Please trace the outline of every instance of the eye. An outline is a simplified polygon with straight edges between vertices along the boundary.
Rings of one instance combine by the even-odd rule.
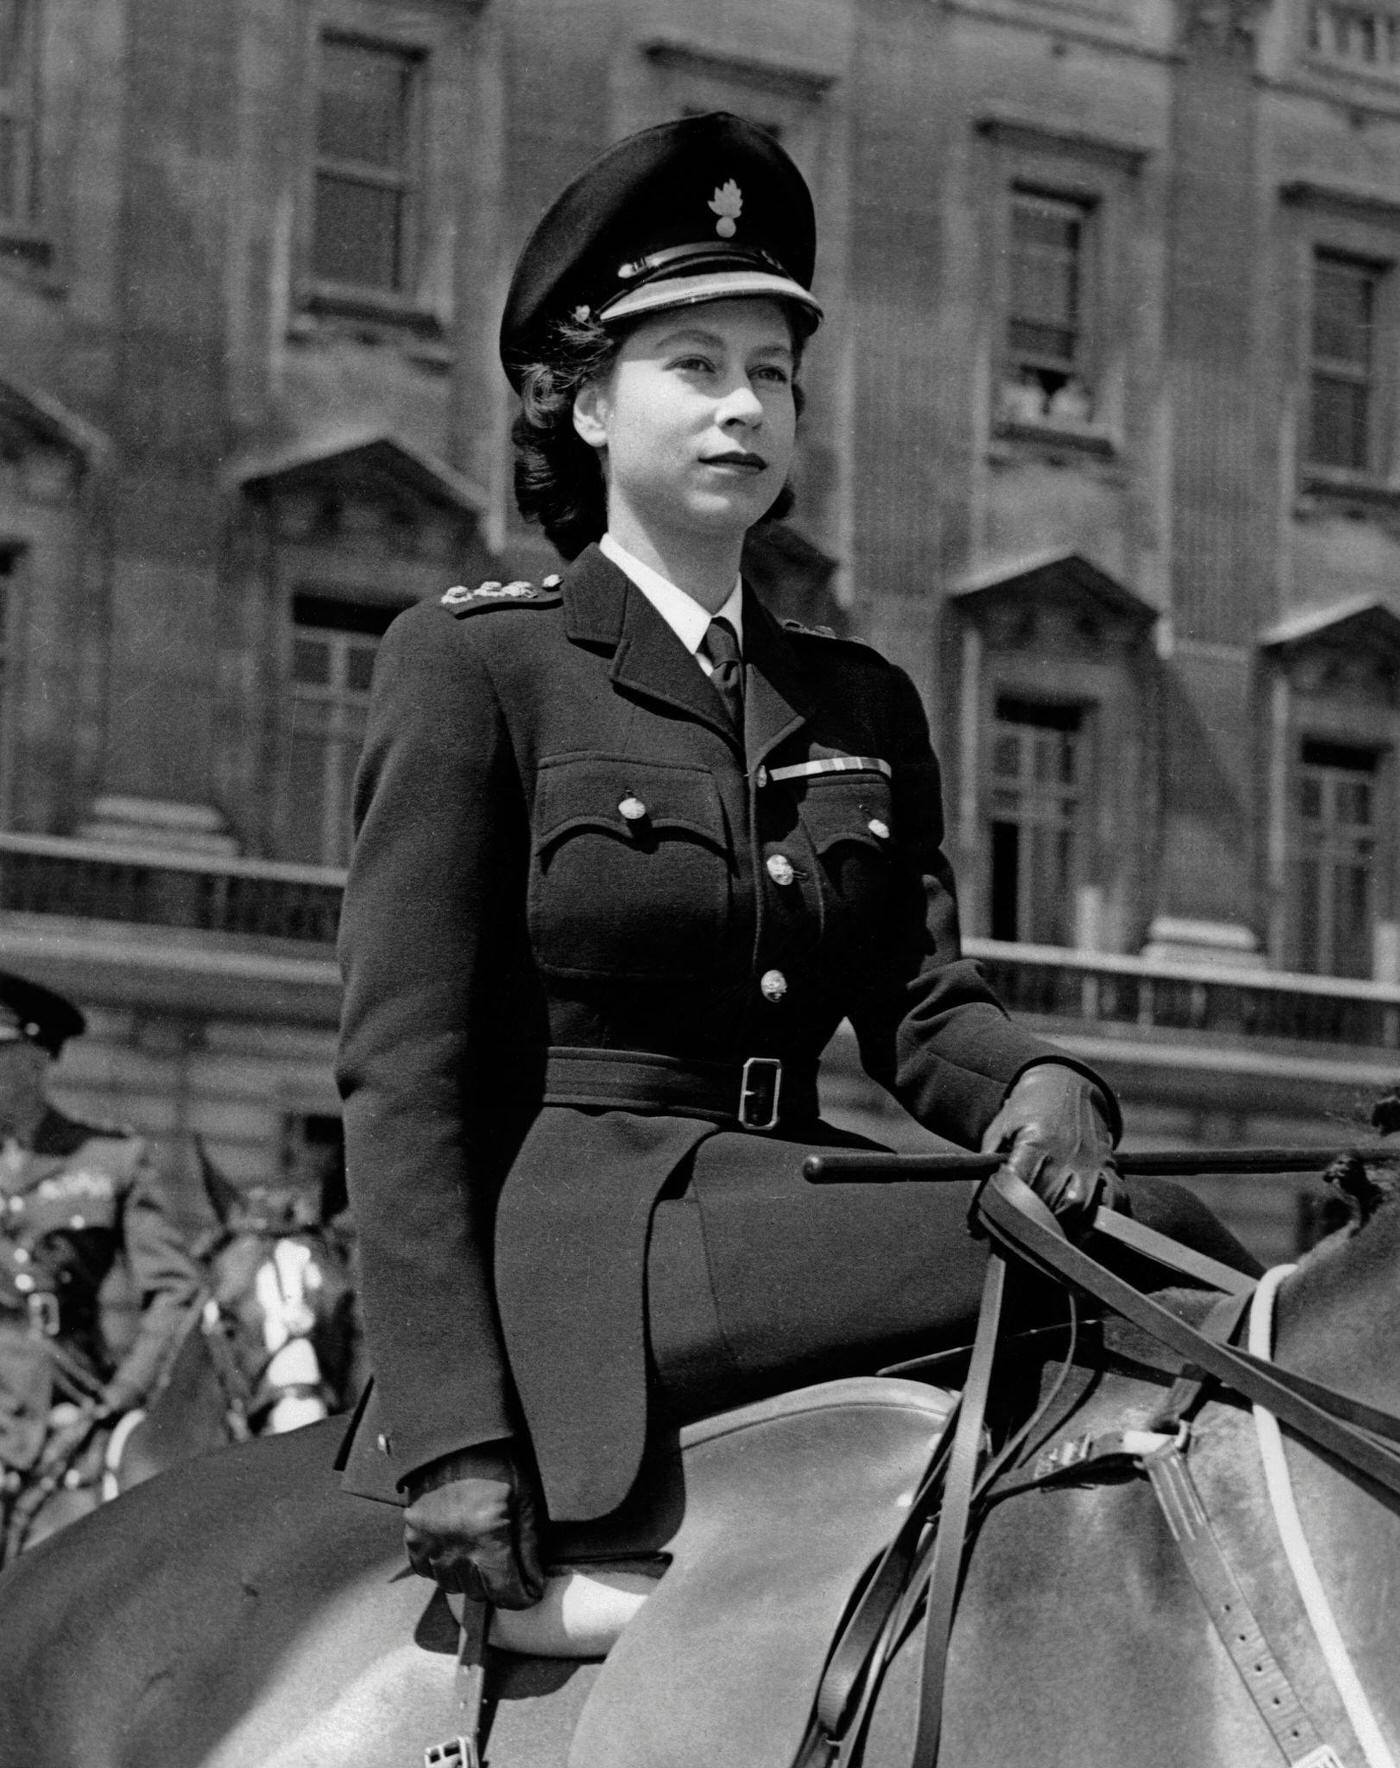
[[[681,372],[688,373],[703,373],[712,372],[714,367],[712,360],[701,354],[692,354],[675,359],[671,366]]]
[[[766,364],[756,367],[753,372],[754,378],[768,384],[785,387],[790,385],[792,378],[790,372],[780,364]]]

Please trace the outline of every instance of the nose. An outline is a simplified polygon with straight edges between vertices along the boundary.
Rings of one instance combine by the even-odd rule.
[[[736,424],[750,428],[757,427],[763,420],[764,412],[763,405],[746,377],[737,381],[722,399],[718,419],[721,427],[726,428]]]

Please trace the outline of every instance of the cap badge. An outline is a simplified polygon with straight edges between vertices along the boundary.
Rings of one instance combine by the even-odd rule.
[[[730,179],[722,186],[717,188],[708,206],[719,218],[716,224],[716,233],[722,238],[729,239],[735,235],[737,218],[742,214],[743,200],[740,188],[734,180]]]
[[[585,303],[580,303],[573,308],[571,316],[574,322],[580,324],[587,323],[591,316],[591,307]]]

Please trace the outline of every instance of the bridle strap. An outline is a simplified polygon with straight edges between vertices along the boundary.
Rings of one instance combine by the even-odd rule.
[[[921,1678],[921,1696],[913,1762],[920,1768],[932,1768],[937,1760],[941,1734],[946,1661],[956,1602],[968,1545],[972,1503],[1005,1293],[1006,1260],[993,1250],[987,1266],[970,1369],[959,1409],[942,1511],[939,1520],[929,1581]]]
[[[1217,1343],[1152,1299],[1132,1287],[1070,1242],[1043,1202],[1018,1178],[1005,1167],[982,1187],[974,1211],[993,1240],[1042,1272],[1081,1289],[1252,1403],[1263,1405],[1298,1434],[1391,1493],[1400,1495],[1400,1453],[1376,1438],[1380,1431],[1351,1424],[1343,1414],[1358,1409],[1382,1425],[1387,1439],[1400,1438],[1400,1419],[1348,1400],[1226,1344]]]

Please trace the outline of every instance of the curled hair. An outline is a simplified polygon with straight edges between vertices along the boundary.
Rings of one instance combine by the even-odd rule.
[[[544,338],[536,360],[521,366],[521,407],[510,432],[514,450],[514,488],[518,508],[526,521],[537,521],[563,558],[572,559],[607,530],[606,486],[599,453],[579,436],[572,421],[575,399],[587,384],[609,373],[626,332],[610,331],[592,317],[555,321]],[[786,484],[762,521],[780,520],[790,513],[794,502],[792,487]],[[792,325],[794,349],[798,364],[804,339],[800,326]],[[793,394],[799,416],[804,402],[802,388],[794,381]]]

